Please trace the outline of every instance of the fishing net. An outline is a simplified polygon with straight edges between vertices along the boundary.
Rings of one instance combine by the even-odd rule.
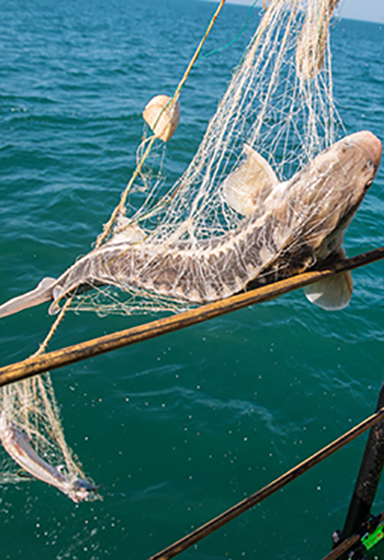
[[[163,175],[162,166],[164,140],[171,136],[175,129],[160,135],[157,128],[162,118],[167,122],[173,122],[181,88],[163,106],[163,112],[156,118],[147,115],[146,136],[137,151],[137,168],[122,196],[121,200],[96,243],[94,251],[126,245],[119,257],[113,257],[114,265],[101,257],[101,265],[110,287],[101,287],[99,282],[89,285],[93,289],[66,299],[66,308],[95,311],[101,315],[112,313],[125,314],[182,310],[199,301],[193,294],[170,293],[166,290],[153,290],[153,282],[130,282],[115,266],[118,259],[130,259],[129,250],[146,255],[143,259],[135,258],[136,273],[131,272],[131,278],[151,278],[151,270],[164,268],[164,255],[184,247],[195,253],[210,244],[213,250],[216,243],[236,229],[247,212],[241,204],[228,204],[228,193],[233,192],[233,184],[247,176],[255,181],[253,161],[264,169],[261,179],[268,182],[265,169],[273,169],[279,182],[285,180],[336,139],[342,125],[333,100],[329,28],[337,0],[271,0],[268,6],[264,5],[263,16],[240,62],[234,70],[229,86],[209,124],[198,151],[185,172],[175,184],[169,185]],[[48,374],[42,377],[24,381],[3,389],[1,410],[30,437],[35,449],[52,464],[62,464],[70,476],[84,476],[64,440],[50,380]],[[194,271],[195,282],[202,284],[215,271],[203,266]],[[261,212],[268,187],[266,183],[256,195],[252,206]],[[228,294],[217,292],[217,296],[223,297]]]
[[[160,152],[155,148],[164,142],[152,134],[138,147],[138,171],[124,193],[121,203],[99,239],[97,246],[120,242],[135,247],[135,253],[145,253],[145,262],[134,256],[134,273],[129,276],[116,273],[116,265],[104,275],[113,287],[99,287],[73,298],[71,307],[77,311],[92,310],[102,315],[111,313],[126,314],[160,311],[177,311],[200,299],[191,293],[169,293],[167,286],[153,290],[153,282],[157,269],[164,268],[167,255],[178,247],[198,251],[235,230],[243,218],[243,209],[229,204],[227,193],[233,187],[228,183],[238,180],[242,172],[252,174],[252,161],[258,154],[268,162],[280,181],[285,180],[323,149],[332,143],[342,125],[333,101],[331,64],[328,33],[332,14],[336,5],[336,0],[274,0],[269,5],[239,65],[234,69],[232,80],[209,125],[197,153],[181,178],[172,186],[167,185],[158,162]],[[209,275],[215,276],[217,271],[206,266],[194,272],[195,285],[209,284]],[[268,189],[260,188],[253,206],[261,209]],[[230,294],[219,291],[213,299],[219,299]],[[122,251],[122,259],[126,259],[126,252]],[[105,258],[102,267],[109,266]],[[137,200],[143,201],[137,209]],[[161,170],[154,175],[156,167]]]
[[[14,424],[31,442],[36,453],[51,465],[62,467],[69,477],[75,479],[80,478],[84,480],[85,476],[77,458],[75,459],[65,440],[60,420],[60,414],[56,401],[50,375],[48,373],[34,377],[29,380],[20,382],[2,388],[2,421]],[[20,481],[20,476],[27,480],[31,480],[17,469],[4,469],[0,478],[0,482]]]

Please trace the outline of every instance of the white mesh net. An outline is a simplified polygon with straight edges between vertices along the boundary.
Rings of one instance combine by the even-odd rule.
[[[271,0],[255,33],[239,65],[235,68],[231,82],[208,128],[196,155],[182,177],[172,186],[168,186],[162,174],[163,142],[150,135],[137,150],[138,173],[123,196],[123,202],[113,216],[97,246],[112,250],[108,258],[100,254],[97,263],[85,263],[82,272],[88,279],[86,288],[93,288],[68,300],[69,307],[76,310],[91,310],[101,314],[115,313],[126,314],[162,311],[176,311],[207,299],[196,287],[207,282],[215,293],[210,299],[218,299],[228,294],[207,277],[214,276],[216,268],[195,261],[189,287],[173,291],[165,284],[173,282],[171,277],[156,285],[157,272],[165,269],[172,252],[188,251],[195,254],[209,246],[211,253],[244,221],[242,202],[228,205],[228,193],[232,192],[234,183],[243,177],[252,158],[261,158],[263,181],[269,167],[274,170],[279,181],[288,179],[317,153],[332,143],[342,126],[333,102],[331,63],[328,34],[331,18],[338,0]],[[63,465],[62,471],[70,481],[82,480],[84,475],[65,443],[49,374],[4,388],[2,394],[2,416],[11,428],[29,437],[34,450],[51,465]],[[253,208],[262,213],[268,187],[254,193]],[[80,267],[69,273],[68,286],[75,284]],[[129,272],[117,264],[124,259],[132,264]],[[144,200],[139,209],[133,207],[132,200]],[[10,480],[12,469],[8,469],[2,480]],[[109,287],[100,287],[105,279]],[[86,492],[86,499],[96,493]],[[232,292],[243,287],[234,285]]]
[[[250,147],[265,158],[280,180],[288,179],[317,153],[331,144],[342,125],[333,102],[331,65],[328,33],[331,17],[336,4],[335,0],[275,0],[270,3],[239,65],[235,68],[231,82],[208,128],[197,153],[185,173],[172,187],[168,188],[160,172],[154,177],[146,168],[154,169],[155,165],[150,166],[150,156],[146,158],[146,167],[129,189],[128,200],[108,226],[109,236],[104,237],[103,244],[113,236],[113,243],[124,242],[128,245],[133,244],[145,253],[145,265],[135,261],[136,273],[129,277],[111,272],[107,281],[118,288],[97,288],[98,281],[92,286],[97,289],[74,298],[72,308],[78,310],[96,310],[99,314],[126,313],[165,310],[181,310],[200,298],[171,292],[165,288],[153,290],[149,270],[165,266],[153,254],[165,253],[178,245],[197,250],[208,240],[214,241],[237,229],[243,217],[225,198],[226,178],[247,160]],[[146,199],[139,209],[133,208],[130,202],[139,192]],[[254,206],[261,208],[267,189],[259,189],[259,200],[254,200]],[[138,162],[142,160],[150,138],[139,147]],[[195,276],[216,273],[206,268],[195,272]],[[148,278],[147,282],[135,282],[134,275]],[[216,299],[229,294],[218,292]],[[156,148],[154,158],[159,157]]]

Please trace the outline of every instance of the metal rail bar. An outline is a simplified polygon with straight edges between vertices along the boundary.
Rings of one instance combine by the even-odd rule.
[[[198,542],[276,492],[324,460],[376,424],[384,417],[384,407],[377,412],[321,450],[316,453],[280,477],[263,488],[191,533],[160,552],[151,557],[150,560],[168,560],[172,558]]]

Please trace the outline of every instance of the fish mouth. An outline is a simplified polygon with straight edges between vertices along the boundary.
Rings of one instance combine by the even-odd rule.
[[[102,499],[98,492],[101,485],[95,486],[84,479],[78,478],[73,482],[71,490],[69,494],[71,498],[74,502],[89,501],[94,501],[98,499]]]

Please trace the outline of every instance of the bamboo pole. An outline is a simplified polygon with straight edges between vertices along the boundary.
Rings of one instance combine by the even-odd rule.
[[[246,307],[272,299],[299,288],[329,277],[343,271],[350,270],[363,266],[384,258],[384,246],[377,249],[337,263],[323,270],[308,272],[265,286],[184,312],[168,317],[115,333],[57,350],[0,368],[0,387],[41,373],[46,371],[55,369],[114,350],[197,324]]]
[[[367,430],[377,424],[384,416],[384,407],[318,452],[313,455],[295,467],[254,494],[239,503],[178,541],[150,558],[149,560],[168,560],[172,558],[198,542],[270,496],[309,470],[352,441]]]

